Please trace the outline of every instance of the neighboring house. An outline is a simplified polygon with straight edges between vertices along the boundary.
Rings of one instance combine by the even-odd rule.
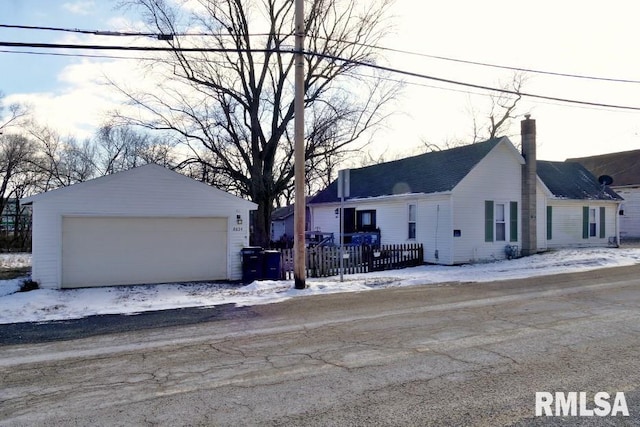
[[[560,162],[537,162],[535,151],[535,120],[523,120],[523,154],[505,137],[443,151],[432,152],[350,171],[350,196],[343,201],[343,233],[380,230],[381,244],[423,243],[424,247],[424,262],[448,265],[505,258],[508,246],[515,246],[526,255],[556,247],[589,246],[606,246],[618,236],[617,211],[621,198],[607,187],[603,189],[589,172],[579,165]],[[338,234],[340,230],[338,210],[341,206],[336,180],[309,202],[311,229]]]
[[[151,164],[29,197],[22,201],[33,206],[33,238],[32,277],[43,288],[62,288],[194,281],[203,280],[236,280],[242,278],[241,249],[249,244],[249,211],[256,208],[255,204],[157,165]]]
[[[289,205],[284,207],[275,209],[272,214],[271,223],[271,242],[287,242],[293,240],[294,232],[294,205]]]
[[[275,209],[272,213],[271,224],[271,243],[276,247],[292,247],[294,234],[294,204]],[[307,206],[305,210],[305,230],[309,230],[309,210]]]
[[[626,238],[640,239],[640,150],[629,151],[579,158],[567,159],[567,162],[578,162],[591,172],[595,177],[608,176],[612,178],[611,188],[624,198],[620,211],[620,236],[622,240]]]

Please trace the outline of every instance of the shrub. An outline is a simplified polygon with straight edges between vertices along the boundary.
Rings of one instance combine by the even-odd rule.
[[[30,279],[27,279],[23,280],[18,291],[19,292],[26,292],[34,290],[39,289],[39,286],[37,282],[29,278]]]

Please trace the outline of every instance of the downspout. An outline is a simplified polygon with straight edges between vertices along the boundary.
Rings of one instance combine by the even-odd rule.
[[[615,224],[615,229],[616,247],[618,247],[619,248],[621,243],[620,238],[620,210],[622,203],[620,200],[616,205],[616,209],[615,216],[616,217]]]
[[[436,262],[436,264],[439,259],[438,240],[439,224],[440,204],[437,204],[436,212],[436,216],[435,237],[435,251],[434,255]]]

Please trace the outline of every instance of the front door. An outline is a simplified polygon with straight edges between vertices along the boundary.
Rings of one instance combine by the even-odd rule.
[[[356,208],[345,208],[343,216],[343,224],[342,229],[344,234],[350,234],[356,231]],[[351,243],[351,236],[344,236],[344,243],[346,244]]]

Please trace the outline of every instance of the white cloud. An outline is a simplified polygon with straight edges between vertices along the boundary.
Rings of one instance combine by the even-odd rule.
[[[67,2],[62,5],[63,8],[73,14],[82,15],[89,15],[95,10],[96,6],[94,1],[88,0],[82,0],[78,1],[72,2]]]
[[[6,97],[6,103],[17,102],[25,104],[30,107],[33,117],[36,121],[56,129],[61,134],[84,138],[92,136],[97,127],[107,119],[110,111],[125,107],[125,102],[123,97],[107,84],[105,76],[111,76],[117,80],[121,80],[124,75],[128,79],[136,81],[141,79],[140,74],[136,67],[136,62],[128,60],[94,61],[85,60],[67,66],[55,77],[60,83],[58,90],[54,91],[24,94],[14,94]]]

